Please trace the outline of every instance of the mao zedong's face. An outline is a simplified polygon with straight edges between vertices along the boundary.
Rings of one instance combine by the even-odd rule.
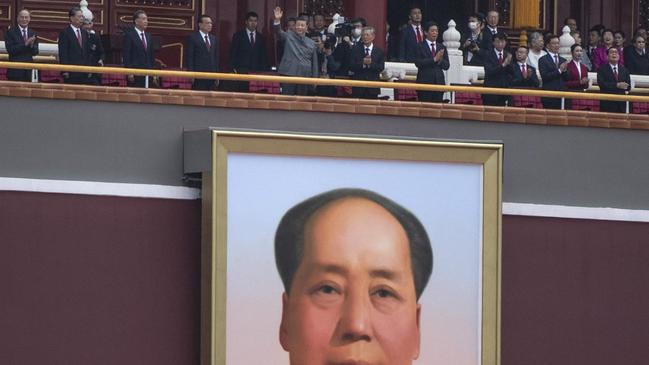
[[[284,293],[282,320],[280,328],[280,342],[289,355],[291,365],[398,365],[409,364],[418,357],[420,341],[419,319],[420,307],[417,302],[411,266],[409,243],[406,233],[397,220],[381,206],[364,198],[350,197],[332,202],[317,211],[306,224],[304,234],[304,250],[301,262],[293,279],[289,294]]]

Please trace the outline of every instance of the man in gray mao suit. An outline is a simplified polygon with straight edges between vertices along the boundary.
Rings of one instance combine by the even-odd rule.
[[[306,36],[308,19],[301,17],[297,19],[295,26],[295,30],[286,32],[281,29],[281,19],[283,15],[283,10],[279,7],[275,7],[274,12],[275,21],[273,25],[274,31],[278,38],[284,42],[284,49],[283,56],[278,69],[279,75],[302,77],[318,77],[318,62],[317,47],[314,41]],[[309,90],[313,89],[313,85],[302,85],[281,83],[282,94],[289,95],[307,95]]]

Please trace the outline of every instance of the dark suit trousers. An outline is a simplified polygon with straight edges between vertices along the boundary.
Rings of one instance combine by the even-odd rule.
[[[64,76],[64,83],[69,84],[89,84],[89,80],[88,73],[69,72],[69,77],[65,78]]]
[[[134,76],[134,81],[132,82],[128,81],[128,78],[127,81],[127,86],[130,87],[135,87],[144,88],[145,86],[145,76]],[[149,83],[151,83],[151,79],[150,78]]]
[[[195,79],[192,84],[192,90],[211,91],[215,89],[215,82],[214,80],[204,79]]]
[[[443,101],[443,92],[421,91],[417,91],[418,101],[425,102],[438,102],[438,103]]]
[[[492,106],[506,106],[504,105],[512,106],[512,101],[510,96],[504,95],[496,95],[484,94],[482,95],[483,105]]]
[[[7,80],[12,81],[31,82],[32,70],[20,69],[8,69],[7,72]]]
[[[626,111],[626,103],[624,102],[608,101],[600,101],[600,111],[602,112],[621,113],[625,113]]]
[[[541,98],[541,101],[544,109],[561,109],[561,99],[559,98]],[[565,102],[564,109],[567,110],[571,109],[571,100],[569,99],[565,99]]]
[[[369,99],[377,99],[381,89],[373,88],[353,87],[352,90],[352,98]]]

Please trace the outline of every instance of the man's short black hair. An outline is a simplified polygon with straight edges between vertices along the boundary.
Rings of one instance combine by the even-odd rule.
[[[290,21],[295,22],[297,21],[297,18],[295,17],[288,17],[287,20],[287,22],[292,22]]]
[[[477,12],[472,14],[468,17],[471,17],[476,18],[479,23],[484,23],[485,21],[485,15],[479,12]]]
[[[70,18],[71,17],[75,16],[77,12],[81,12],[82,11],[80,7],[76,6],[74,6],[69,10],[68,14]]]
[[[608,48],[606,52],[607,54],[608,55],[609,55],[611,51],[615,51],[616,53],[620,54],[619,50],[615,47],[614,46],[609,48]]]
[[[438,29],[439,31],[439,25],[434,21],[429,21],[425,23],[424,26],[425,31],[428,32],[432,26],[436,26]]]
[[[366,19],[362,17],[360,17],[352,19],[350,23],[354,24],[355,23],[361,23],[362,27],[366,27],[367,25],[367,21]]]
[[[493,40],[502,40],[506,42],[507,40],[507,35],[505,33],[501,32],[498,32],[493,36]]]
[[[210,15],[206,14],[201,14],[198,19],[198,23],[202,23],[204,18],[208,18],[213,21],[212,17]]]
[[[253,17],[255,18],[259,18],[258,14],[256,12],[252,11],[251,11],[247,13],[246,12],[245,19],[246,20],[248,20]]]
[[[572,45],[570,49],[571,50],[571,54],[573,53],[576,48],[577,47],[581,47],[581,45],[577,43],[576,43]]]
[[[545,36],[545,42],[546,46],[548,45],[551,40],[557,38],[555,39],[559,39],[561,38],[557,35],[552,33],[550,33]]]
[[[143,10],[137,10],[133,15],[133,22],[135,22],[142,14],[146,15],[145,11]]]
[[[326,192],[307,199],[289,209],[282,218],[278,226],[275,237],[275,258],[277,267],[287,295],[290,295],[290,290],[294,276],[301,262],[304,250],[304,229],[309,220],[318,210],[335,201],[342,199],[355,197],[369,200],[379,205],[389,212],[401,225],[408,238],[412,271],[417,300],[419,299],[431,275],[433,266],[433,255],[431,246],[428,236],[424,227],[415,215],[397,203],[383,196],[369,190],[350,188],[343,188]]]
[[[526,50],[529,54],[529,48],[523,44],[519,44],[516,48],[516,51],[518,51],[518,49],[522,49],[521,48]]]

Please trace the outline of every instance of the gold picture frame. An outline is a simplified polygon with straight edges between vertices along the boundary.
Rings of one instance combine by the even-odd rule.
[[[477,363],[481,365],[500,365],[501,343],[501,219],[503,146],[497,143],[449,142],[408,139],[362,137],[350,137],[304,134],[211,130],[211,171],[202,172],[202,276],[201,363],[205,365],[226,365],[228,269],[228,165],[230,157],[239,154],[265,156],[283,156],[348,160],[440,163],[451,166],[477,166],[480,170],[480,182],[482,191],[480,236],[482,241],[481,258],[480,287],[479,342]]]

